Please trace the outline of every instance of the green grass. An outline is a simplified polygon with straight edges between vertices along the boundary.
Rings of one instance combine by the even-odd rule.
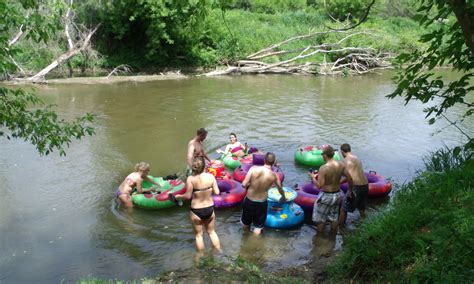
[[[425,159],[426,171],[420,172],[414,180],[400,188],[391,203],[383,210],[362,224],[360,228],[347,240],[346,246],[341,255],[327,268],[333,280],[344,280],[388,282],[424,282],[463,283],[471,281],[474,277],[474,160],[465,152],[454,156],[452,151],[444,149],[433,153],[429,158]]]

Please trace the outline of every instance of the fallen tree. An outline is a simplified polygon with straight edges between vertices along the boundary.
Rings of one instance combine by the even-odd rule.
[[[221,68],[204,74],[206,76],[213,76],[240,73],[275,73],[298,74],[311,74],[332,75],[352,73],[357,74],[362,74],[391,67],[389,59],[394,57],[393,54],[378,52],[374,48],[367,47],[347,46],[347,43],[351,38],[363,35],[374,36],[368,31],[327,30],[329,31],[315,32],[304,35],[295,36],[270,46],[250,55],[243,59],[237,61],[234,65],[230,65],[225,68]],[[295,49],[288,48],[288,44],[306,40],[317,41],[319,37],[328,37],[328,35],[336,35],[342,38],[331,42],[316,44],[307,44]],[[319,60],[315,60],[318,55],[323,55]],[[328,62],[327,56],[334,60]]]

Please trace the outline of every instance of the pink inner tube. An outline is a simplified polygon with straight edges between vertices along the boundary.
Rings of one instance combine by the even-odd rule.
[[[218,179],[217,182],[220,191],[220,195],[213,195],[213,200],[216,208],[222,208],[231,207],[237,205],[242,202],[246,195],[246,191],[242,188],[241,183],[233,180],[227,179]]]
[[[304,211],[306,216],[312,216],[314,205],[320,193],[320,189],[315,186],[312,182],[307,183],[296,184],[294,187],[297,193],[297,198],[293,201],[300,206],[301,206]],[[344,199],[344,194],[341,194],[340,201],[341,206]]]
[[[370,171],[371,172],[366,172],[365,174],[368,180],[369,185],[368,196],[370,198],[375,198],[387,196],[390,192],[392,188],[392,186],[391,182],[386,179],[386,178],[382,176],[377,174],[376,172]],[[348,188],[348,183],[343,183],[345,184],[341,184],[341,189],[345,192],[346,192]]]
[[[308,183],[296,184],[294,188],[297,192],[297,196],[294,202],[302,207],[305,212],[311,212],[311,215],[315,203],[318,197],[318,195],[320,191],[312,182]]]
[[[253,168],[253,165],[244,164],[234,170],[234,172],[233,176],[235,180],[241,182],[244,180],[247,173],[252,166]],[[272,167],[273,172],[275,172],[280,180],[280,182],[283,182],[284,180],[284,175],[282,171],[277,167]]]

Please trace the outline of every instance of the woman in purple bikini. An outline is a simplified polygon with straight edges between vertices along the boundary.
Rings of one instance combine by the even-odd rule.
[[[139,193],[155,191],[156,193],[156,189],[160,187],[160,185],[151,179],[147,176],[150,170],[150,164],[143,162],[141,162],[135,165],[135,172],[129,174],[120,185],[117,189],[115,195],[121,202],[124,206],[129,207],[133,206],[131,199],[131,193],[135,187]],[[158,187],[152,187],[150,190],[144,191],[142,187],[142,182],[145,180],[156,185]]]

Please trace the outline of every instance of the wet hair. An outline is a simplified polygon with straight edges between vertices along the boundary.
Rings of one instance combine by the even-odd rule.
[[[335,152],[333,148],[330,146],[328,146],[324,148],[322,154],[327,156],[329,158],[333,158]]]
[[[273,166],[275,162],[276,158],[275,154],[271,152],[267,152],[265,156],[265,164],[270,165],[272,165]]]
[[[136,164],[134,169],[135,169],[136,172],[141,171],[145,171],[150,169],[150,165],[148,163],[144,162],[140,162]]]
[[[351,152],[351,146],[347,143],[345,143],[340,146],[340,150],[345,153]]]
[[[192,167],[192,173],[195,175],[200,174],[204,171],[205,165],[205,163],[204,158],[199,156],[200,157],[196,157],[193,159],[191,169]]]
[[[200,136],[207,135],[208,131],[203,128],[199,128],[198,130],[197,128],[197,135]]]
[[[236,134],[232,132],[232,133],[229,134],[229,136],[234,136],[237,140],[237,135]]]

